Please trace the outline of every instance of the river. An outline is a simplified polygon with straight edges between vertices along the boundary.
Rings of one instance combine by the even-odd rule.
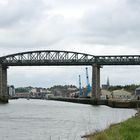
[[[82,140],[80,137],[83,135],[88,134],[95,131],[101,130],[113,123],[116,123],[125,120],[130,117],[134,115],[136,111],[132,109],[118,109],[112,108],[105,106],[95,106],[80,104],[70,103],[57,101],[41,100],[35,100],[19,99],[17,100],[10,100],[8,104],[0,104],[0,140]]]

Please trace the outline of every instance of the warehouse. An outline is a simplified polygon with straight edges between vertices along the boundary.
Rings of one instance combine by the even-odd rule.
[[[136,87],[135,94],[135,98],[139,100],[140,100],[140,87],[138,87],[137,89]]]

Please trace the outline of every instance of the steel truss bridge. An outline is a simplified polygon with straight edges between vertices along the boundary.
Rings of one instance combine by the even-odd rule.
[[[131,55],[103,56],[97,56],[89,54],[82,53],[76,52],[67,51],[49,50],[44,50],[42,51],[33,51],[18,53],[0,57],[0,101],[7,102],[8,102],[7,83],[7,70],[8,66],[68,66],[87,65],[91,65],[92,67],[92,98],[95,99],[99,99],[100,97],[100,67],[104,65],[140,65],[140,56],[138,55]]]
[[[4,66],[41,66],[45,65],[50,66],[55,66],[62,65],[60,66],[73,65],[91,65],[95,64],[100,65],[140,65],[140,55],[129,55],[105,56],[97,56],[89,54],[82,53],[76,52],[67,51],[49,50],[45,50],[41,51],[33,51],[18,53],[0,57],[0,64]]]

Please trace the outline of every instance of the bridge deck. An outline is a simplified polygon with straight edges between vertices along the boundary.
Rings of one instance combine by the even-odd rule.
[[[75,52],[67,51],[46,50],[44,51],[34,51],[18,53],[0,57],[0,64],[6,66],[57,66],[61,65],[61,66],[80,65],[92,65],[96,63],[98,65],[140,65],[140,56],[138,55],[127,55],[109,56],[96,56],[88,54]]]

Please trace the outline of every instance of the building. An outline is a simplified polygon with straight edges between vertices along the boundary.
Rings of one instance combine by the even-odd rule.
[[[41,92],[41,88],[37,88],[36,87],[32,88],[30,92],[35,93],[40,93]]]
[[[9,85],[7,91],[9,96],[11,97],[15,97],[15,89],[13,85],[10,86]]]
[[[112,95],[110,91],[102,89],[101,92],[101,94],[100,99],[104,99],[102,100],[107,99],[111,99],[112,97]]]
[[[32,87],[29,92],[32,98],[45,98],[46,96],[46,94],[50,94],[50,91],[45,88]]]
[[[26,92],[22,93],[24,92],[20,93],[16,93],[16,97],[21,98],[30,98],[30,93]]]
[[[138,87],[137,89],[136,87],[135,94],[135,98],[139,100],[140,100],[140,87]]]
[[[73,98],[78,97],[79,97],[79,91],[75,91],[75,92],[70,93],[69,97]]]
[[[112,94],[112,98],[118,100],[128,100],[132,99],[132,93],[129,92],[124,90],[124,89],[120,90],[115,90],[110,94]]]
[[[72,91],[77,91],[77,88],[75,87],[68,87],[67,91],[68,89],[71,93],[71,91],[74,92]]]
[[[106,89],[105,90],[109,88],[110,87],[109,76],[107,79],[107,83],[102,85],[102,89]]]

